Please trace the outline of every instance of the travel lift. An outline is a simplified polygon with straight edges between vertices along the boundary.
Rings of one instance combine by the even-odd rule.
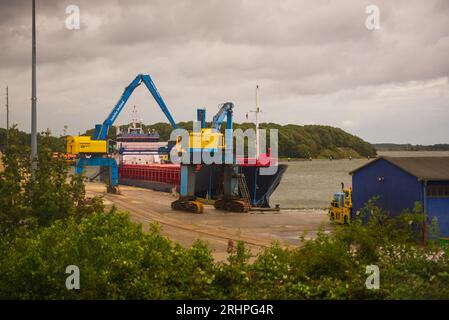
[[[109,174],[108,192],[116,193],[118,184],[118,168],[116,160],[110,156],[110,152],[107,137],[109,130],[122,110],[134,90],[143,82],[175,130],[177,126],[169,110],[149,75],[139,74],[125,89],[121,97],[111,112],[102,124],[95,125],[95,132],[92,139],[88,136],[71,136],[67,137],[67,153],[78,155],[76,162],[76,174],[81,175],[85,166],[99,166],[108,170]],[[169,148],[162,148],[160,151],[168,153],[171,149]]]
[[[181,150],[181,154],[187,152],[189,161],[181,163],[180,198],[171,204],[172,209],[199,213],[203,213],[204,209],[203,204],[196,199],[195,195],[196,173],[196,169],[198,165],[213,166],[219,166],[223,173],[223,193],[220,198],[215,201],[214,208],[218,209],[236,212],[248,212],[251,206],[248,200],[240,197],[238,192],[239,182],[238,168],[235,156],[232,151],[233,141],[233,103],[227,102],[222,105],[218,113],[214,116],[210,128],[206,128],[206,109],[197,109],[197,119],[202,129],[198,132],[193,131],[189,135],[189,140],[186,146],[179,146],[180,142],[178,140],[178,150]],[[205,163],[202,156],[204,152],[209,153],[212,157],[217,151],[220,158],[220,162]],[[224,135],[220,132],[222,123],[226,117],[226,130]],[[194,159],[201,159],[200,164],[194,163]]]

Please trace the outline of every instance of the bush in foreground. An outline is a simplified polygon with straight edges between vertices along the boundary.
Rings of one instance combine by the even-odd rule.
[[[127,215],[113,210],[106,213],[94,213],[78,221],[74,218],[56,221],[49,226],[31,230],[19,230],[12,241],[2,241],[0,246],[2,255],[0,266],[0,298],[5,299],[15,298],[22,299],[411,299],[416,298],[449,299],[449,266],[446,252],[436,247],[422,247],[410,242],[372,238],[365,226],[360,225],[337,229],[335,237],[320,231],[317,239],[308,241],[300,248],[286,249],[276,243],[259,254],[253,262],[249,262],[250,255],[241,242],[225,263],[214,262],[211,252],[206,243],[199,241],[187,249],[162,236],[157,225],[152,225],[149,232],[142,231],[142,226],[131,221]],[[67,290],[65,286],[66,275],[65,270],[68,265],[78,265],[81,275],[80,290]],[[377,264],[380,270],[380,290],[369,290],[365,287],[366,265]]]

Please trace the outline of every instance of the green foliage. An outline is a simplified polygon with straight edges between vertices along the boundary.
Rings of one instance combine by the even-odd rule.
[[[440,299],[449,297],[449,274],[448,253],[438,248],[421,247],[404,240],[403,236],[391,234],[390,226],[377,226],[382,236],[371,232],[372,225],[356,224],[338,228],[334,236],[319,230],[316,240],[306,241],[303,246],[295,249],[283,248],[278,242],[264,250],[250,262],[251,256],[241,241],[230,255],[227,262],[215,262],[206,243],[198,241],[186,249],[161,235],[159,225],[151,225],[149,232],[143,232],[141,226],[132,222],[126,214],[118,212],[114,209],[106,213],[100,212],[91,214],[78,220],[73,217],[54,221],[50,226],[26,231],[21,227],[12,241],[1,241],[2,258],[0,265],[0,298],[39,299],[254,299],[404,299],[427,298]],[[81,271],[81,290],[66,290],[65,285],[65,268],[69,265],[77,265]],[[381,273],[380,290],[367,290],[364,283],[366,279],[365,267],[371,264],[379,265]]]
[[[278,153],[280,157],[301,158],[328,158],[331,156],[336,159],[340,158],[375,157],[377,152],[372,145],[365,141],[340,129],[329,126],[315,125],[308,125],[302,126],[289,124],[284,126],[273,123],[262,123],[259,128],[267,130],[267,137],[266,141],[269,142],[268,129],[278,129],[279,147]],[[150,125],[141,125],[145,131],[154,130],[159,133],[162,141],[168,141],[173,128],[170,124],[160,122]],[[256,127],[253,123],[234,123],[234,128],[245,130]],[[192,121],[178,123],[178,127],[188,130],[192,130]],[[116,134],[116,130],[114,126],[110,131],[109,138],[115,140]],[[120,127],[122,131],[126,131],[129,125],[124,125]],[[94,134],[93,128],[85,133],[89,135]],[[207,122],[207,127],[211,124]]]
[[[193,297],[206,298],[210,287],[213,264],[209,249],[203,242],[197,242],[189,249],[185,249],[161,236],[158,227],[154,225],[148,233],[142,232],[141,226],[131,222],[126,214],[113,211],[107,213],[94,213],[78,222],[72,217],[66,221],[58,220],[48,227],[39,229],[25,237],[17,237],[3,253],[0,277],[0,298],[34,299],[41,298],[50,299],[143,299],[187,299]],[[65,270],[68,265],[77,265],[81,271],[81,290],[67,290],[65,286]]]
[[[28,149],[22,143],[19,132],[14,126],[10,131],[9,138],[10,142],[3,155],[2,160],[4,168],[3,172],[0,172],[0,235],[5,236],[13,232],[16,226],[26,223],[26,219],[28,208],[25,204],[25,196],[23,192],[27,183],[26,177],[29,176],[29,166],[30,166]]]
[[[66,148],[66,143],[65,136],[56,137],[52,136],[47,136],[49,137],[45,137],[47,145],[49,144],[53,152],[65,152]],[[14,141],[23,148],[30,145],[31,139],[30,134],[17,130],[17,126],[13,126],[11,129],[16,130],[15,134]],[[0,151],[5,151],[7,144],[7,130],[3,128],[0,128]],[[38,146],[40,146],[45,135],[45,133],[38,133],[37,138]]]
[[[331,156],[335,159],[341,158],[374,157],[376,156],[376,151],[372,145],[365,141],[340,129],[329,126],[315,125],[308,125],[302,126],[289,124],[284,126],[273,123],[263,123],[259,126],[263,129],[278,129],[279,144],[278,157],[287,158],[328,158]],[[45,136],[45,133],[38,135],[38,144],[40,145],[45,140],[48,147],[54,152],[65,152],[65,136],[57,137]],[[154,130],[159,133],[162,141],[168,141],[171,133],[173,129],[171,125],[167,123],[161,122],[149,125],[142,125],[142,128],[146,131]],[[18,138],[21,145],[29,145],[30,141],[30,135],[23,132],[18,132]],[[6,130],[0,128],[0,150],[4,150],[6,146]],[[234,123],[234,128],[244,130],[255,127],[254,123]],[[192,130],[193,121],[181,122],[177,124],[180,129]],[[114,140],[116,139],[116,127],[111,127],[107,138]],[[87,135],[93,135],[95,129],[90,129],[83,134]],[[129,125],[122,125],[119,130],[126,131]],[[268,135],[266,142],[269,142]]]
[[[279,157],[302,158],[327,158],[331,156],[334,158],[361,157],[372,157],[376,156],[376,151],[370,144],[357,137],[346,132],[341,129],[328,126],[316,125],[308,125],[302,126],[289,124],[283,126],[272,123],[262,123],[260,127],[267,130],[267,134],[269,129],[278,129],[278,149]],[[234,124],[234,128],[240,128],[243,130],[254,127],[252,123],[243,123],[241,124]]]
[[[448,151],[449,149],[449,144],[444,144],[422,145],[402,144],[386,143],[378,143],[372,145],[379,151]]]
[[[38,158],[35,162],[35,168],[32,175],[32,163],[30,159],[29,148],[21,144],[20,133],[16,128],[11,128],[9,136],[9,144],[2,158],[4,169],[0,174],[0,234],[6,236],[14,233],[16,227],[24,225],[32,225],[36,223],[40,226],[46,226],[59,219],[64,219],[74,215],[79,218],[102,207],[95,198],[90,204],[85,202],[85,193],[82,178],[77,176],[71,176],[68,180],[66,161],[60,156],[53,156],[52,147],[52,139],[49,132],[42,133],[39,149]]]
[[[38,154],[38,160],[34,174],[30,177],[25,190],[25,203],[30,210],[30,214],[38,219],[39,225],[48,225],[54,220],[62,218],[71,213],[73,203],[71,191],[71,184],[66,184],[67,174],[67,167],[66,163],[62,157],[53,158],[51,149],[49,145],[49,139],[50,135],[48,131],[43,136],[42,142]]]

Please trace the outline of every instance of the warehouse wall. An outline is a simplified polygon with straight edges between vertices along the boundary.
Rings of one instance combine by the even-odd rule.
[[[427,201],[427,214],[430,220],[435,217],[437,218],[441,236],[449,237],[449,198],[438,197],[438,198],[433,197],[429,197]]]
[[[449,237],[449,181],[429,181],[427,188],[427,197],[426,201],[427,207],[426,209],[429,221],[435,217],[438,221],[438,225],[442,236]]]
[[[355,213],[362,208],[367,201],[376,195],[380,197],[376,203],[380,207],[394,215],[400,214],[402,210],[406,208],[412,209],[416,201],[422,202],[423,198],[423,188],[421,183],[413,176],[394,165],[384,159],[380,159],[374,161],[370,164],[360,169],[354,173],[352,178],[353,194],[353,212]]]

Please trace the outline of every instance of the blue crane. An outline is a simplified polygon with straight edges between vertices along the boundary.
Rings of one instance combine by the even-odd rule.
[[[113,124],[125,105],[131,95],[135,89],[143,82],[146,86],[173,127],[174,127],[176,130],[177,126],[173,118],[170,113],[168,108],[156,87],[150,76],[150,75],[139,74],[125,89],[121,97],[111,112],[102,124],[97,124],[95,127],[95,132],[93,138],[95,140],[106,140],[108,132],[110,128]]]
[[[232,129],[233,126],[232,121],[232,114],[234,106],[235,105],[231,102],[225,102],[220,108],[220,109],[216,115],[214,115],[211,125],[211,129],[212,128],[216,130],[220,132],[221,126],[226,116],[227,125],[226,123],[226,129]]]
[[[95,132],[92,140],[106,140],[110,128],[114,123],[134,90],[142,83],[144,83],[173,127],[176,129],[178,127],[170,113],[168,108],[149,75],[139,74],[135,78],[125,89],[119,100],[104,122],[95,126]],[[101,150],[100,155],[93,153],[88,157],[83,156],[76,160],[76,173],[81,174],[84,166],[98,166],[108,168],[109,174],[108,192],[117,192],[116,186],[118,185],[118,167],[115,159],[105,155],[108,151],[105,143],[104,148],[100,147]],[[89,152],[84,152],[84,154],[89,154]]]
[[[226,148],[232,148],[232,141],[233,137],[232,133],[233,127],[233,112],[234,104],[231,102],[225,102],[220,108],[216,115],[214,115],[211,125],[211,128],[220,131],[223,122],[226,117],[226,129],[224,137],[225,137],[225,144]],[[229,163],[231,157],[233,156],[227,152],[223,155],[225,163]]]

